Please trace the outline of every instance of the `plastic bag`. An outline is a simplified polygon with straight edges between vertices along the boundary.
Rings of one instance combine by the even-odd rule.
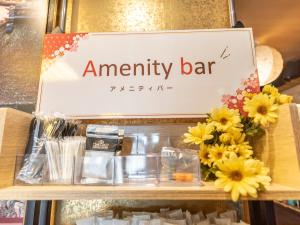
[[[36,114],[31,123],[30,130],[30,135],[28,143],[26,147],[24,160],[22,167],[17,176],[17,179],[26,183],[33,184],[38,184],[42,183],[43,179],[43,170],[45,162],[45,158],[44,156],[46,153],[45,148],[45,144],[47,139],[56,138],[62,138],[66,136],[75,136],[78,129],[79,122],[74,120],[66,120],[63,115],[57,114],[52,115],[54,116],[48,116]]]

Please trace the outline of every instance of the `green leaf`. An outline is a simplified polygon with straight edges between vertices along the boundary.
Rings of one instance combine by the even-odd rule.
[[[243,117],[242,119],[243,129],[244,133],[248,136],[252,137],[263,136],[265,133],[264,127],[263,129],[260,124],[254,123],[253,119],[247,117]]]
[[[216,178],[215,174],[216,170],[212,167],[211,167],[204,165],[201,164],[201,169],[202,179],[205,181],[212,181],[216,180]]]

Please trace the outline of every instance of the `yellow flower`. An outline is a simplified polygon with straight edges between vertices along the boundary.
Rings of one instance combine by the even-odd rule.
[[[223,188],[225,192],[231,192],[231,197],[233,201],[237,201],[240,195],[244,196],[249,195],[253,197],[257,197],[257,189],[259,185],[256,180],[253,170],[247,161],[241,158],[233,157],[217,164],[219,171],[216,172],[217,179],[215,182],[215,186],[218,188]]]
[[[228,131],[232,137],[231,140],[230,144],[236,144],[243,143],[246,137],[245,133],[242,133],[244,132],[240,129],[236,128],[232,128],[228,130]]]
[[[263,88],[262,92],[265,94],[268,94],[276,98],[279,94],[279,92],[277,88],[271,85],[265,85]]]
[[[211,112],[209,121],[216,126],[217,130],[220,131],[225,131],[231,127],[242,127],[241,120],[238,110],[230,109],[224,106],[223,107],[215,109],[214,108]]]
[[[230,143],[231,145],[236,144],[243,143],[245,139],[246,135],[242,131],[240,128],[236,128],[232,127],[228,129],[226,133],[224,133],[220,134],[219,139],[219,140],[221,143],[229,145]]]
[[[232,140],[233,137],[232,134],[228,133],[222,133],[219,137],[220,142],[224,144],[229,144]]]
[[[185,133],[184,136],[185,137],[184,142],[187,143],[200,144],[204,142],[205,140],[209,140],[213,138],[212,132],[214,131],[214,126],[213,126],[210,124],[202,123],[198,123],[197,126],[193,127],[189,127],[188,130],[189,133]]]
[[[249,117],[253,118],[255,123],[258,123],[264,126],[267,126],[269,122],[275,123],[277,117],[278,117],[277,113],[278,105],[274,103],[274,97],[263,94],[261,93],[256,95],[251,99],[246,99],[244,105],[244,111],[247,112]]]
[[[202,144],[200,148],[199,154],[199,158],[202,164],[206,165],[211,166],[212,162],[211,157],[210,159],[209,154],[208,147],[206,145]]]
[[[237,201],[240,195],[245,196],[249,195],[253,197],[257,197],[257,192],[260,185],[266,186],[270,184],[271,178],[267,176],[268,172],[268,168],[264,167],[263,163],[258,160],[250,159],[246,160],[242,158],[238,158],[232,154],[232,157],[224,161],[220,161],[217,165],[219,171],[216,172],[217,179],[215,182],[215,186],[218,188],[223,188],[225,192],[231,192],[231,197],[233,201]]]
[[[271,179],[268,175],[269,172],[269,168],[265,167],[263,162],[262,162],[258,160],[250,159],[252,160],[247,160],[247,162],[249,165],[249,166],[253,168],[256,179],[261,185],[266,186],[270,185]]]
[[[262,91],[263,93],[268,94],[274,97],[275,98],[277,103],[280,104],[291,103],[293,98],[293,97],[288,95],[282,94],[280,94],[277,88],[273,86],[269,85],[268,85],[264,86],[264,87]]]
[[[280,94],[276,99],[276,100],[278,104],[282,104],[291,103],[293,99],[293,97],[288,95],[282,94]]]
[[[214,164],[221,160],[223,160],[227,159],[227,155],[228,151],[226,150],[228,150],[226,146],[222,144],[221,145],[215,144],[217,145],[211,146],[208,148],[209,154],[210,159],[211,159]]]
[[[248,142],[242,142],[242,143],[230,145],[228,148],[229,151],[231,151],[235,153],[237,157],[241,157],[245,159],[246,159],[250,158],[253,153],[252,148],[249,144]]]

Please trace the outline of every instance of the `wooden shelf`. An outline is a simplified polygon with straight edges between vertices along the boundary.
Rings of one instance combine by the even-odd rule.
[[[0,155],[0,199],[12,200],[16,199],[25,200],[37,200],[92,199],[149,199],[156,200],[160,199],[165,200],[230,200],[230,194],[215,188],[212,183],[206,183],[202,186],[188,187],[166,187],[132,186],[44,186],[17,186],[14,179],[16,171],[17,165],[16,155],[24,152],[30,124],[31,116],[14,110],[2,109],[0,115],[0,140],[2,139]],[[255,142],[254,150],[256,157],[264,162],[270,169],[270,174],[273,184],[264,192],[260,193],[256,200],[275,200],[300,199],[300,171],[299,167],[300,163],[300,122],[297,108],[295,104],[281,106],[279,112],[279,118],[277,122],[269,127],[264,137]],[[134,126],[129,129],[143,129],[143,132],[149,129],[163,132],[170,135],[183,133],[188,125],[182,125],[180,129],[173,126],[165,125],[147,125],[143,126]],[[18,131],[18,138],[14,133]],[[254,198],[243,198],[246,200]]]
[[[1,189],[0,192],[0,199],[13,200],[13,199],[26,200],[34,199],[37,200],[59,200],[92,199],[122,199],[159,200],[157,199],[166,200],[230,200],[230,194],[215,188],[212,183],[206,183],[202,186],[184,187],[160,187],[138,186],[13,186]],[[287,187],[275,184],[272,184],[266,191],[259,194],[259,196],[256,200],[273,200],[296,199],[300,199],[300,190]],[[245,200],[250,199],[254,200],[253,198],[241,198]]]

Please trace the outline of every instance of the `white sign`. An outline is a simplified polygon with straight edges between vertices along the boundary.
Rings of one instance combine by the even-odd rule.
[[[196,30],[132,33],[108,33],[54,34],[46,35],[44,43],[44,56],[37,108],[37,112],[52,113],[57,112],[62,113],[69,117],[84,118],[112,118],[177,117],[198,117],[208,112],[214,107],[218,107],[225,104],[238,108],[244,92],[257,92],[259,88],[257,76],[252,33],[252,29],[217,29],[215,30]]]

